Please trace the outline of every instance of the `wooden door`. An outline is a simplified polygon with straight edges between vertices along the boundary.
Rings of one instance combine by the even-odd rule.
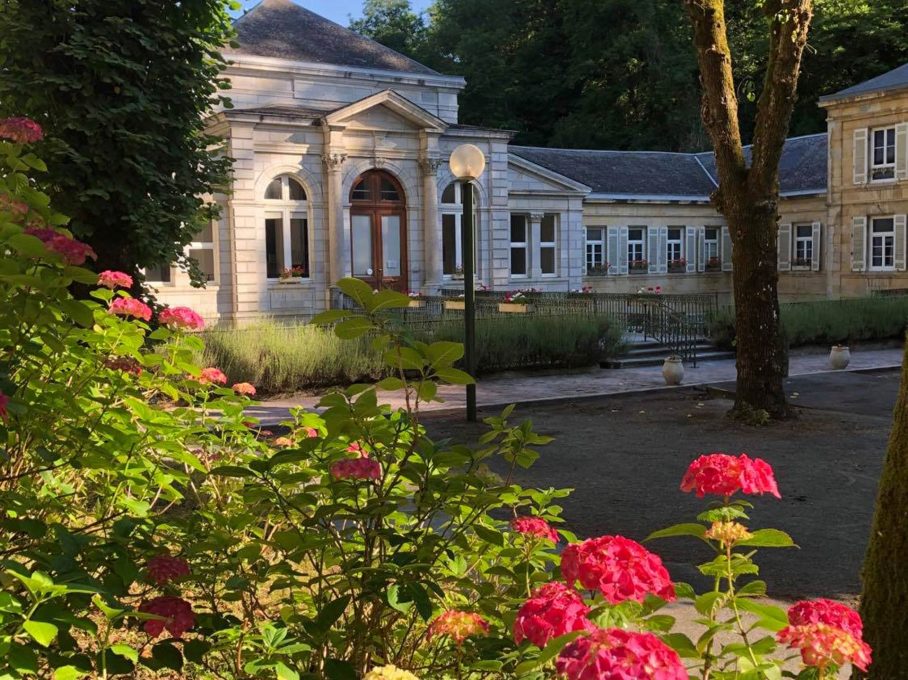
[[[362,174],[354,183],[351,193],[351,248],[353,276],[362,279],[375,289],[389,288],[403,292],[408,290],[408,267],[405,199],[402,188],[395,178],[386,172],[373,170]]]

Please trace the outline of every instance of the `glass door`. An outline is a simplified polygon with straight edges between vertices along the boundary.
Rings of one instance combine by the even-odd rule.
[[[351,251],[353,276],[362,279],[375,289],[388,288],[406,292],[408,285],[408,268],[406,242],[406,213],[402,189],[394,178],[385,172],[372,170],[357,179],[351,192]]]

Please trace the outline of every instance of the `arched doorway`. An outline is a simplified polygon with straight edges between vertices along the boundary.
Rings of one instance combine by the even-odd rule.
[[[388,288],[406,292],[408,285],[408,270],[405,195],[399,182],[389,173],[379,170],[369,170],[356,179],[351,190],[351,247],[353,276],[364,280],[375,289]]]

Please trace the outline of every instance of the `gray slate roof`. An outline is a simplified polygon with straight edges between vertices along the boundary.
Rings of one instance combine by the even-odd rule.
[[[830,95],[820,97],[820,101],[830,101],[847,98],[859,95],[908,88],[908,63],[907,63],[886,73]]]
[[[235,21],[239,47],[225,49],[225,54],[243,54],[292,60],[427,75],[440,75],[431,69],[393,50],[322,17],[290,0],[263,0],[258,5]]]
[[[574,150],[511,146],[510,151],[517,156],[590,187],[593,193],[628,198],[663,198],[667,200],[708,200],[718,181],[713,153],[668,153],[662,152]],[[827,135],[823,133],[786,140],[780,163],[780,189],[783,194],[807,192],[825,193],[827,181]],[[749,160],[751,149],[748,145],[744,150]]]

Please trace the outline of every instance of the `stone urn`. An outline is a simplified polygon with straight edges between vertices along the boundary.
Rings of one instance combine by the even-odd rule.
[[[666,358],[662,368],[662,372],[666,385],[673,386],[682,384],[684,376],[684,366],[681,356],[673,355]]]
[[[843,370],[849,365],[851,356],[849,348],[845,346],[836,345],[832,347],[829,358],[830,364],[831,367],[836,370]]]

